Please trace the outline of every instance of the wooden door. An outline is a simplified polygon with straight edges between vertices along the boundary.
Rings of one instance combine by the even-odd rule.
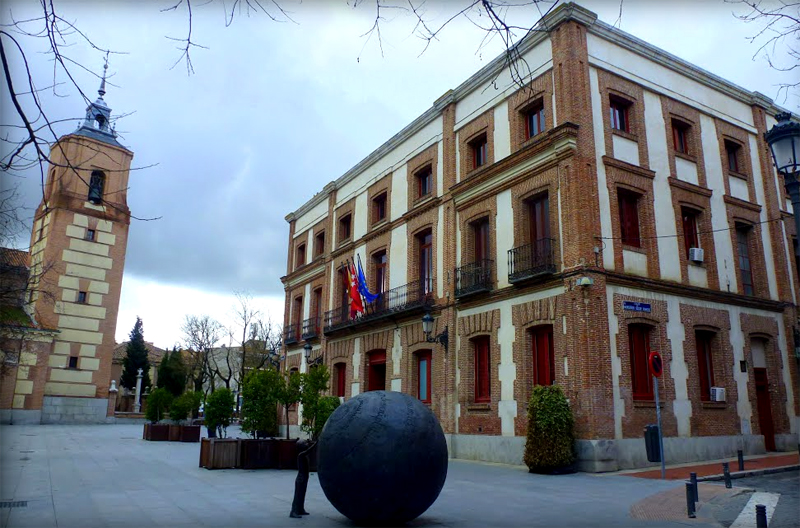
[[[757,403],[757,407],[760,430],[761,434],[764,436],[765,446],[768,451],[776,451],[774,435],[774,429],[771,410],[771,402],[768,387],[767,369],[763,368],[754,368],[754,373]]]
[[[377,351],[369,353],[368,359],[368,371],[367,390],[369,391],[386,389],[386,355],[385,351]]]

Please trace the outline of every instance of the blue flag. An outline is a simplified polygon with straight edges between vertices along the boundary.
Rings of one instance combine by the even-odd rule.
[[[358,282],[358,287],[359,291],[364,298],[367,303],[371,303],[375,301],[381,294],[372,294],[368,289],[366,284],[366,280],[361,264],[360,258],[358,258],[357,266]]]

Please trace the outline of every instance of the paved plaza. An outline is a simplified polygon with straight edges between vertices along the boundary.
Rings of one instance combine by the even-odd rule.
[[[45,425],[0,427],[0,501],[25,501],[27,505],[0,508],[1,527],[91,527],[188,526],[251,527],[288,526],[353,526],[328,503],[314,474],[310,478],[306,508],[312,515],[299,520],[288,518],[296,472],[272,470],[207,470],[198,467],[199,444],[142,441],[142,424],[81,426]],[[686,520],[685,510],[673,512],[668,520],[650,508],[647,498],[679,493],[684,483],[617,476],[578,474],[554,476],[530,475],[525,467],[450,460],[447,481],[437,502],[410,526],[686,526],[719,526],[709,519]],[[230,428],[229,436],[240,435],[237,428]]]

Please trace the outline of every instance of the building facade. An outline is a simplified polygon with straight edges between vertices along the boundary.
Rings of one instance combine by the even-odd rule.
[[[797,449],[799,408],[796,345],[798,279],[792,211],[763,136],[780,110],[769,98],[743,89],[602,22],[591,12],[570,2],[552,11],[518,46],[525,82],[516,82],[503,55],[436,101],[429,110],[286,218],[289,224],[284,341],[287,368],[305,369],[304,344],[332,370],[332,392],[345,398],[373,389],[404,391],[427,402],[444,427],[452,457],[521,464],[527,423],[527,404],[533,385],[556,383],[564,389],[574,413],[579,467],[590,472],[647,466],[642,429],[655,421],[654,386],[646,366],[650,351],[660,352],[664,367],[659,383],[666,457],[672,463],[763,451]],[[383,293],[359,318],[351,319],[346,296],[344,262],[361,261],[370,291]],[[447,346],[429,342],[420,322],[427,311],[435,318],[433,337],[447,330]]]
[[[3,325],[4,347],[23,347],[3,374],[2,421],[17,423],[104,422],[113,419],[113,404],[108,403],[117,316],[131,213],[126,202],[130,164],[134,154],[118,142],[110,123],[111,111],[104,100],[106,82],[103,77],[97,100],[88,106],[85,119],[75,132],[65,135],[52,147],[42,202],[36,210],[31,238],[27,288],[19,307],[27,316],[26,324],[16,325],[17,333],[12,336],[10,326]]]

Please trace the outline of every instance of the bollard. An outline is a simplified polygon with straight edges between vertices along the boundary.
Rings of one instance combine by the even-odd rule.
[[[729,469],[729,465],[726,461],[726,463],[722,463],[723,469],[724,478],[725,486],[728,490],[732,487],[730,474]]]
[[[693,492],[692,484],[687,482],[686,485],[686,490],[687,512],[689,518],[696,518],[695,511],[694,490]]]
[[[739,471],[744,471],[744,464],[743,451],[738,449],[737,453],[738,461],[738,465]]]
[[[690,481],[692,485],[693,489],[693,493],[694,499],[695,502],[699,502],[699,497],[697,479],[697,474],[691,471],[690,476]]]
[[[756,528],[768,528],[766,512],[766,505],[757,504],[755,508],[756,508]]]

